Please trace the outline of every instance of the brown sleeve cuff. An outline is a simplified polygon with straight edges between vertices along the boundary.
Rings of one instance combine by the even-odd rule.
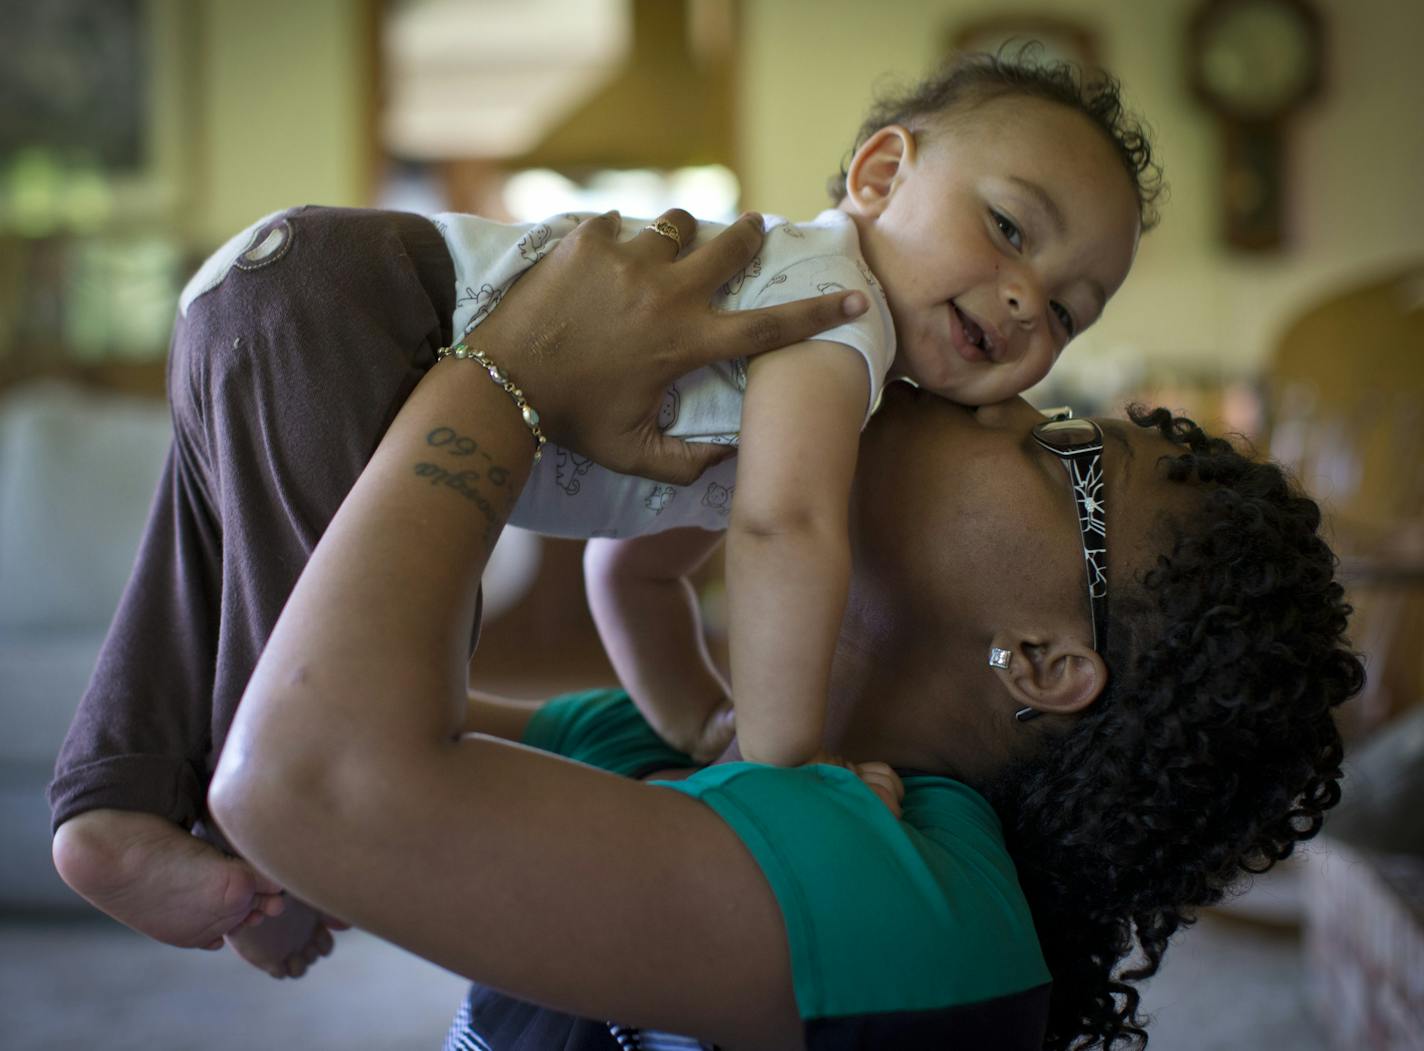
[[[133,754],[100,759],[66,771],[55,778],[47,789],[52,815],[52,831],[77,814],[96,809],[107,808],[154,813],[188,829],[204,810],[204,789],[191,765],[172,756]]]

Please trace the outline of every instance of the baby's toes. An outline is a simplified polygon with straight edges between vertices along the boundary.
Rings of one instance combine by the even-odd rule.
[[[289,956],[285,962],[284,974],[289,977],[296,978],[300,977],[321,958],[330,954],[334,946],[334,941],[330,933],[324,926],[318,925],[306,945]]]

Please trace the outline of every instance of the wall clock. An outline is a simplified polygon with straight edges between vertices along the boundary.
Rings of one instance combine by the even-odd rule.
[[[1323,74],[1324,32],[1319,14],[1304,0],[1205,0],[1192,17],[1187,36],[1189,75],[1194,95],[1217,115],[1223,134],[1223,173],[1221,183],[1224,235],[1229,244],[1248,250],[1278,249],[1284,238],[1284,187],[1283,139],[1290,115],[1319,92]]]

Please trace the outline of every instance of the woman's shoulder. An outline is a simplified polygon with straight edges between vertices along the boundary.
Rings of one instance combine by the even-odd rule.
[[[724,764],[667,786],[697,797],[719,813],[755,857],[774,892],[786,923],[797,997],[804,1018],[843,1017],[900,1012],[942,1011],[995,1002],[1047,985],[1049,978],[1030,915],[994,813],[982,796],[961,782],[922,774],[905,779],[904,818],[898,820],[852,772],[833,766],[779,768],[750,764]]]

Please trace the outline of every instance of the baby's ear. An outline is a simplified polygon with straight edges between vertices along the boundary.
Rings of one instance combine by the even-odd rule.
[[[847,170],[847,201],[855,212],[874,217],[884,210],[896,188],[903,179],[909,166],[914,164],[916,145],[913,133],[901,125],[892,124],[875,131],[855,153]]]

